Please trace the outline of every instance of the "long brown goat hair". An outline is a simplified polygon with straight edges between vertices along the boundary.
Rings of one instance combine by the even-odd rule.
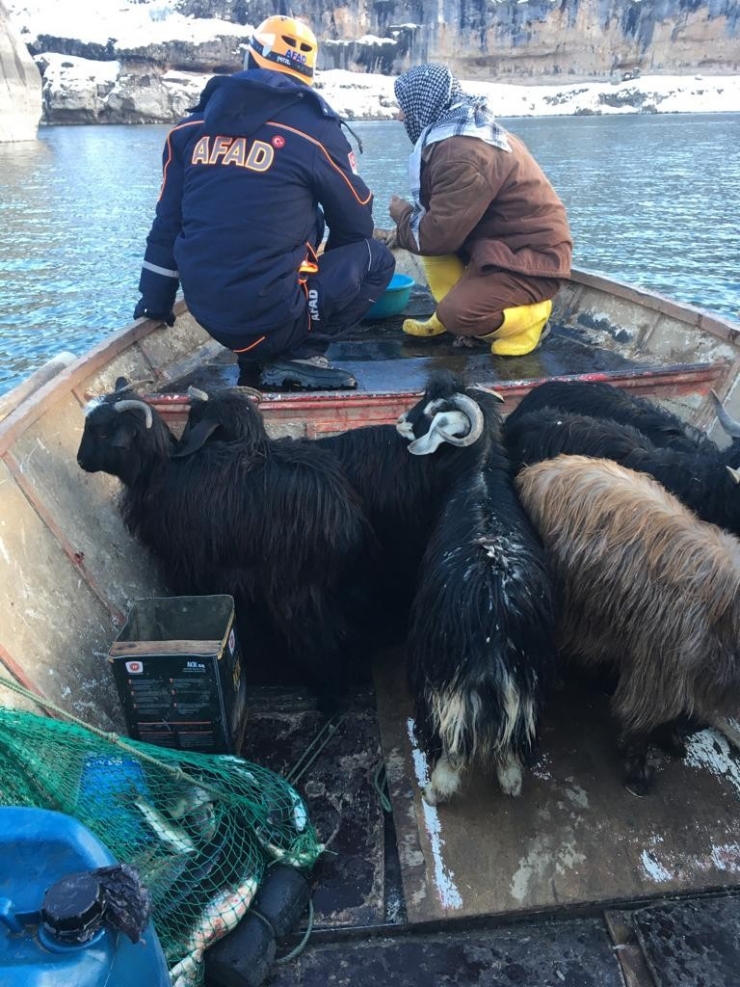
[[[713,525],[700,521],[657,481],[607,460],[563,455],[524,469],[516,479],[519,496],[543,539],[558,598],[557,642],[561,652],[583,666],[610,665],[620,676],[611,704],[627,739],[647,734],[683,715],[695,715],[712,723],[718,716],[737,715],[740,696],[740,540]]]

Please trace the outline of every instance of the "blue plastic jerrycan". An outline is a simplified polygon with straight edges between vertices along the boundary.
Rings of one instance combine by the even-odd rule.
[[[95,897],[93,882],[85,879],[85,873],[119,863],[86,827],[65,814],[37,808],[0,807],[0,987],[169,987],[170,981],[162,948],[150,921],[137,943],[105,921],[104,910]]]

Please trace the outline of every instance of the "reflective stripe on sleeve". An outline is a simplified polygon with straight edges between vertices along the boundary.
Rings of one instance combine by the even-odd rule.
[[[144,261],[142,265],[143,268],[157,274],[179,280],[179,275],[178,271],[164,268],[147,261]]]

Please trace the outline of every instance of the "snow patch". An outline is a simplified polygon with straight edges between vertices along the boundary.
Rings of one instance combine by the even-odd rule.
[[[685,762],[689,766],[706,769],[715,776],[725,778],[740,796],[740,763],[733,757],[732,748],[727,738],[720,734],[715,729],[706,729],[695,734],[688,740]]]
[[[421,801],[425,826],[431,847],[435,883],[440,901],[443,907],[449,909],[460,909],[464,903],[454,880],[454,873],[447,868],[443,858],[444,841],[438,812],[436,807],[429,805],[423,800]],[[422,791],[429,782],[430,774],[427,758],[417,745],[414,732],[414,720],[410,718],[407,721],[407,731],[411,745],[412,758],[417,781]]]

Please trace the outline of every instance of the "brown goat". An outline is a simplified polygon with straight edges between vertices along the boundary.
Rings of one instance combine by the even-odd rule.
[[[543,539],[558,596],[557,643],[562,652],[584,667],[606,666],[616,671],[619,680],[611,702],[627,752],[627,785],[640,795],[648,791],[650,778],[646,757],[650,735],[683,716],[695,716],[712,723],[725,716],[736,716],[740,703],[740,540],[715,526],[699,520],[655,480],[606,460],[564,455],[524,469],[516,479],[519,496]]]

